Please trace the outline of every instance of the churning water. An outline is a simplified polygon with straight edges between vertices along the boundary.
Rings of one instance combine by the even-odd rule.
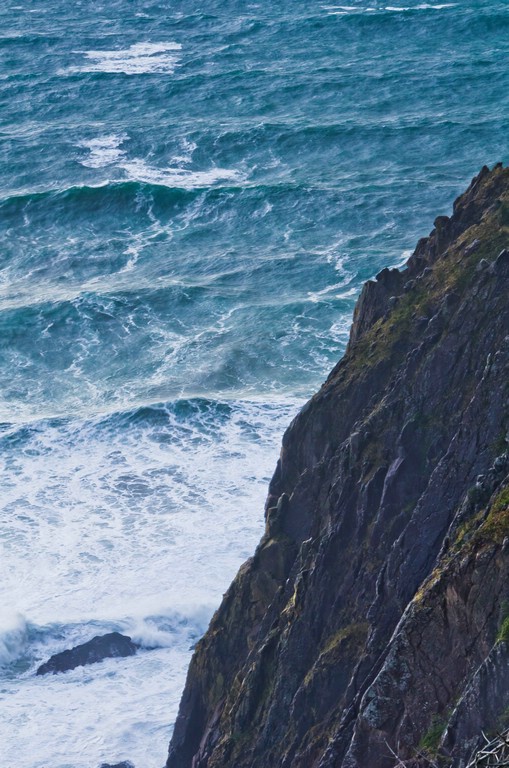
[[[192,648],[241,562],[252,552],[263,528],[263,501],[284,428],[343,352],[355,298],[363,281],[385,266],[398,264],[483,164],[508,159],[509,11],[506,2],[481,0],[435,3],[350,0],[348,5],[292,0],[270,2],[111,0],[8,0],[0,7],[1,177],[0,202],[0,766],[7,768],[95,768],[102,761],[132,760],[138,768],[161,768]],[[144,646],[134,658],[112,660],[51,677],[34,677],[38,664],[54,653],[114,628],[130,634]]]

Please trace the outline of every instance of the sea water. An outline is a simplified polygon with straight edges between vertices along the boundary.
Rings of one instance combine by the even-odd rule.
[[[269,2],[116,0],[7,0],[0,8],[1,175],[0,214],[0,768],[95,768],[103,761],[132,760],[138,768],[162,767],[192,651],[239,565],[252,553],[263,529],[263,504],[283,430],[344,351],[354,303],[363,281],[387,265],[399,265],[482,165],[508,159],[509,11],[506,2],[481,0],[442,2],[348,0],[348,4],[286,0]],[[35,677],[37,666],[52,654],[113,629],[129,634],[142,646],[138,654],[53,676]]]

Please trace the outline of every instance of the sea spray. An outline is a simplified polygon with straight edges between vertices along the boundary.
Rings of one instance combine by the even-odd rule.
[[[4,666],[16,660],[23,652],[25,648],[27,639],[27,627],[25,619],[19,613],[3,609],[0,612],[0,666]]]
[[[507,6],[502,1],[447,4],[359,2],[310,4],[297,0],[247,5],[211,0],[204,11],[187,1],[163,12],[156,3],[120,0],[94,6],[35,0],[28,6],[12,0],[0,6],[2,47],[0,90],[6,107],[1,165],[0,226],[0,600],[26,617],[26,631],[8,623],[0,698],[0,739],[4,764],[28,768],[87,768],[124,759],[146,768],[162,766],[191,651],[239,565],[251,554],[264,526],[263,505],[284,430],[345,349],[354,302],[362,283],[386,265],[396,265],[480,167],[508,156],[507,121],[500,96],[509,86],[506,55]],[[46,680],[34,678],[35,667],[54,653],[111,630],[134,631],[147,647],[130,660],[113,660]]]

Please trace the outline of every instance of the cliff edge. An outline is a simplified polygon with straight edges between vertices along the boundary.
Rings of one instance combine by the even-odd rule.
[[[429,237],[422,239],[403,270],[386,269],[365,285],[357,304],[347,353],[286,431],[279,461],[270,485],[266,508],[266,531],[253,557],[240,570],[193,656],[167,761],[167,768],[391,768],[396,765],[426,766],[431,761],[461,768],[478,744],[482,730],[495,732],[509,725],[509,249],[509,171],[500,164],[490,171],[485,167],[455,204],[452,217],[439,216]]]

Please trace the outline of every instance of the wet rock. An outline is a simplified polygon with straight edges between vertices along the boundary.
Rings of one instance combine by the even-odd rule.
[[[124,761],[119,763],[113,764],[107,764],[105,763],[101,764],[99,768],[135,768],[134,764],[132,762],[128,761]]]
[[[93,637],[90,641],[54,655],[37,669],[37,675],[41,675],[68,671],[80,666],[90,665],[112,657],[127,657],[135,654],[139,647],[128,637],[117,632],[113,632],[105,635]]]
[[[119,763],[113,764],[107,764],[105,763],[101,764],[99,768],[135,768],[134,764],[132,762],[128,761],[124,761]]]

